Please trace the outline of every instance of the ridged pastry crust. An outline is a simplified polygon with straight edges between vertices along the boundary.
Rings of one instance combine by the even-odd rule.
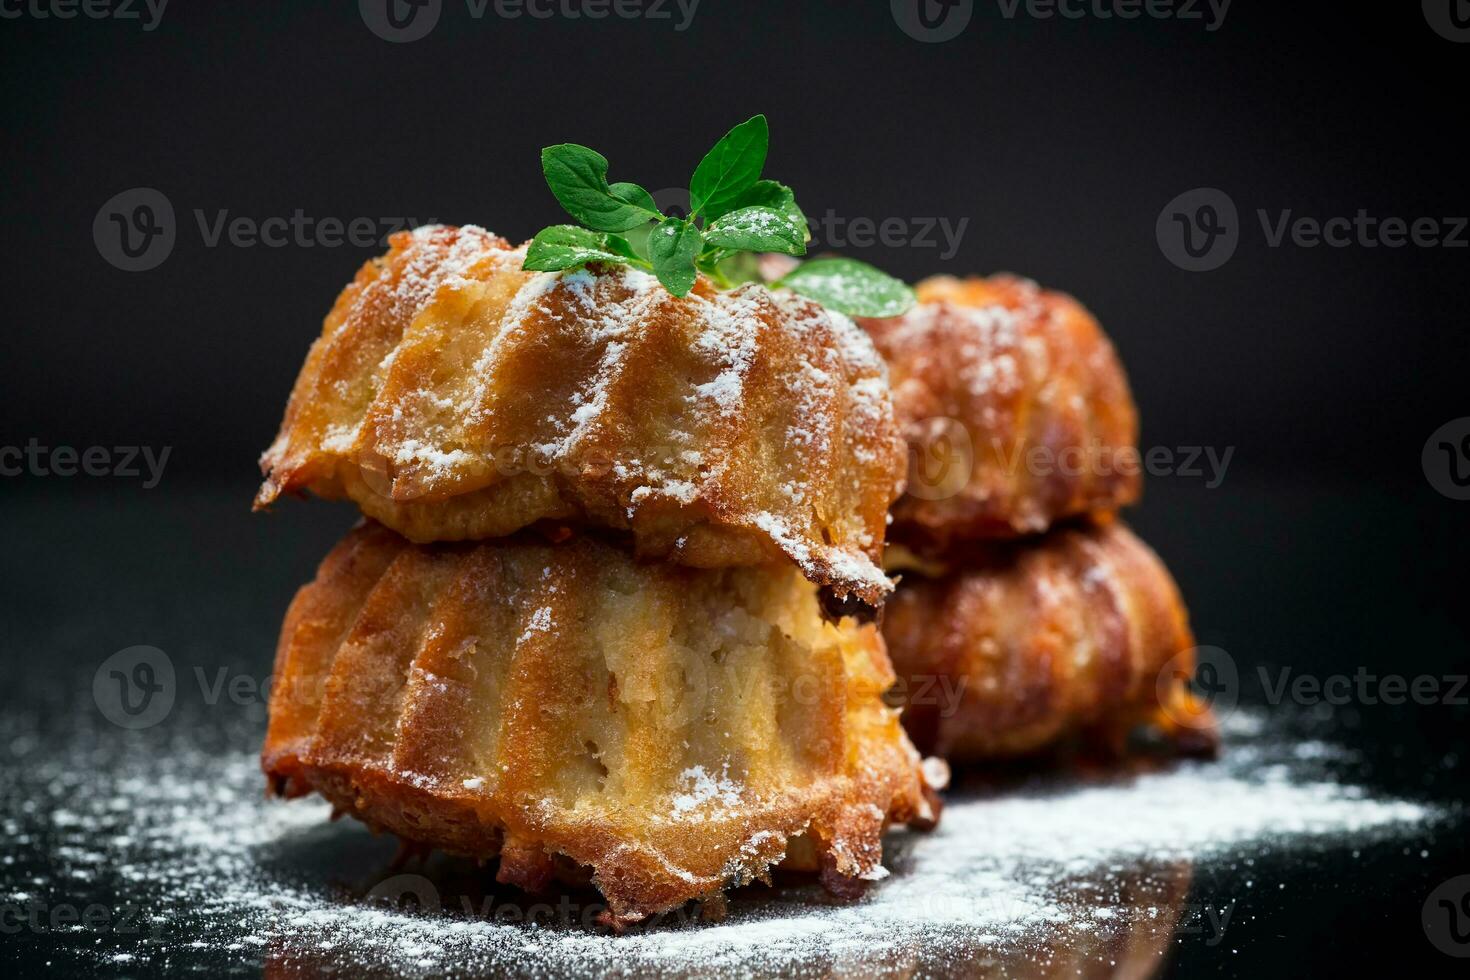
[[[1194,643],[1178,588],[1157,556],[1122,524],[1110,521],[1087,527],[1057,529],[1036,541],[975,549],[965,564],[934,578],[907,574],[885,608],[883,631],[908,703],[904,721],[919,747],[958,762],[1022,755],[1050,747],[1064,738],[1090,729],[1118,741],[1136,724],[1152,723],[1182,751],[1210,751],[1215,745],[1213,718],[1189,690]]]
[[[370,522],[342,541],[297,596],[284,623],[275,669],[263,767],[277,792],[292,796],[316,790],[345,812],[409,840],[476,857],[500,856],[498,878],[536,890],[562,865],[589,867],[617,925],[762,877],[789,852],[814,862],[834,891],[882,876],[880,835],[890,821],[932,821],[937,805],[895,711],[881,700],[894,678],[876,627],[823,620],[814,588],[789,565],[701,570],[666,564],[644,565],[590,535],[552,545],[515,538],[469,544],[416,545]]]
[[[895,506],[890,538],[931,554],[964,542],[1039,532],[1066,517],[1114,509],[1135,501],[1141,488],[1136,411],[1119,359],[1093,317],[1072,298],[1010,275],[987,278],[934,277],[918,285],[919,306],[899,318],[862,321],[889,367],[896,411],[911,451],[907,493]]]
[[[295,384],[279,435],[260,460],[266,477],[255,502],[265,507],[283,493],[308,489],[324,497],[351,497],[365,513],[417,542],[501,537],[538,521],[629,530],[639,557],[702,567],[755,564],[783,556],[837,596],[876,605],[892,586],[879,570],[887,510],[902,483],[904,447],[893,417],[884,368],[867,337],[850,320],[789,292],[752,284],[721,292],[702,279],[685,299],[672,296],[650,275],[623,266],[556,274],[523,271],[524,251],[481,229],[433,226],[394,236],[389,254],[366,264],[337,300]]]

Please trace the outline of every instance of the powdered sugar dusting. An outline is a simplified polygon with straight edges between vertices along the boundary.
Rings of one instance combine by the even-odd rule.
[[[417,248],[411,261],[406,263],[393,289],[391,299],[396,315],[406,320],[423,307],[441,286],[461,287],[473,277],[473,267],[498,251],[492,245],[500,240],[494,234],[476,225],[464,225],[457,229],[441,225],[427,225],[416,228],[410,233]]]
[[[902,480],[902,447],[880,357],[870,339],[852,320],[788,291],[749,283],[725,291],[702,286],[675,298],[651,274],[626,266],[596,266],[554,273],[524,270],[525,251],[476,227],[430,226],[396,238],[392,262],[378,262],[347,294],[355,305],[327,337],[341,355],[307,367],[328,385],[309,389],[315,408],[287,442],[278,442],[263,460],[272,469],[291,460],[291,478],[322,491],[333,476],[306,464],[318,454],[329,456],[352,497],[372,491],[414,509],[406,519],[434,520],[433,505],[515,480],[537,491],[545,505],[513,516],[526,522],[549,516],[628,525],[637,536],[683,520],[760,535],[772,527],[809,577],[872,602],[892,588],[876,564],[877,529],[871,526]],[[373,338],[374,367],[360,370],[351,356],[364,337]],[[401,335],[380,335],[386,307]]]
[[[525,628],[518,638],[518,643],[524,643],[538,633],[550,632],[553,625],[553,609],[549,606],[543,606],[536,609],[530,617]]]
[[[937,832],[890,834],[884,858],[889,873],[858,903],[839,905],[799,880],[737,893],[723,924],[695,923],[686,909],[618,938],[590,925],[600,906],[591,892],[535,900],[490,883],[491,872],[441,858],[425,869],[394,870],[385,863],[388,853],[352,821],[328,825],[325,803],[265,801],[252,751],[203,747],[192,742],[134,743],[113,732],[103,744],[38,757],[34,740],[12,734],[6,741],[12,758],[0,777],[6,894],[0,900],[43,909],[110,893],[137,910],[141,931],[104,930],[97,941],[54,947],[81,968],[103,971],[116,963],[147,970],[302,968],[353,975],[561,975],[616,970],[641,974],[704,972],[735,976],[800,971],[876,975],[935,972],[946,963],[1045,961],[1056,953],[1106,952],[1108,943],[1148,933],[1165,948],[1181,911],[1193,864],[1240,861],[1300,847],[1366,846],[1404,836],[1425,837],[1447,814],[1416,802],[1381,797],[1333,778],[1331,765],[1346,753],[1329,742],[1282,739],[1250,715],[1236,714],[1222,764],[1183,764],[1171,770],[1101,782],[1052,780],[1007,792],[953,793]],[[733,803],[741,790],[728,774],[689,770],[676,813]],[[486,892],[466,892],[465,879],[485,882]],[[344,896],[332,882],[357,881]]]
[[[862,552],[831,547],[822,549],[820,554],[814,553],[807,540],[795,531],[787,520],[779,515],[767,511],[755,514],[753,523],[775,543],[802,571],[808,578],[817,579],[829,576],[834,580],[860,588],[871,588],[881,595],[891,590],[892,583],[878,566]]]
[[[672,815],[675,820],[704,819],[711,810],[736,807],[741,803],[742,786],[729,777],[729,766],[728,761],[718,775],[712,775],[699,765],[686,769],[680,774],[680,778],[687,786],[687,790],[674,796],[672,802]]]

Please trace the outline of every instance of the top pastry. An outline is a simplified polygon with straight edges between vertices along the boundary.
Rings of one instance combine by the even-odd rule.
[[[258,508],[293,490],[355,501],[365,513],[416,542],[502,537],[528,525],[591,525],[628,532],[637,556],[708,568],[788,559],[832,596],[876,605],[892,586],[879,568],[887,510],[903,481],[904,447],[893,413],[884,367],[869,340],[847,317],[785,289],[749,283],[722,291],[701,273],[685,296],[676,296],[640,268],[599,263],[561,272],[527,272],[524,250],[478,227],[432,226],[393,236],[389,254],[366,264],[337,300],[295,383],[278,437],[263,456]]]
[[[900,317],[860,320],[889,366],[896,413],[908,441],[911,461],[906,493],[894,508],[892,539],[922,553],[944,554],[967,542],[1042,532],[1060,519],[1113,510],[1137,500],[1141,484],[1137,414],[1125,374],[1111,343],[1090,313],[1073,298],[1019,277],[1001,275],[988,278],[933,277],[916,286],[919,304]]]

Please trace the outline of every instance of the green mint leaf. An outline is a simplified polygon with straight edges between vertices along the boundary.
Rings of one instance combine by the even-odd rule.
[[[792,255],[805,255],[806,225],[788,213],[764,206],[751,206],[727,213],[706,228],[704,238],[707,243],[729,249],[749,251],[769,251]]]
[[[703,244],[700,230],[690,222],[675,218],[666,218],[655,227],[649,236],[648,247],[654,273],[669,292],[678,297],[686,296],[697,278],[696,261]]]
[[[787,214],[801,222],[804,232],[803,241],[810,240],[810,233],[805,231],[807,223],[805,215],[797,205],[791,188],[777,181],[762,178],[741,194],[732,210],[748,207],[759,206],[769,207]]]
[[[536,235],[528,246],[523,268],[529,271],[558,271],[574,268],[594,261],[630,264],[629,257],[618,252],[620,246],[612,242],[609,236],[571,225],[556,225],[544,229]]]
[[[653,223],[649,222],[626,231],[622,236],[628,243],[634,254],[640,257],[646,264],[648,253],[648,239],[654,227]]]
[[[690,181],[691,219],[696,215],[703,215],[706,220],[714,220],[732,210],[741,194],[758,180],[766,159],[769,143],[768,125],[764,115],[757,115],[731,129],[701,160]]]
[[[777,283],[816,300],[825,306],[849,315],[865,317],[892,317],[906,312],[915,302],[913,291],[905,283],[864,263],[849,258],[821,258],[804,263]]]
[[[619,199],[627,203],[644,209],[652,214],[649,220],[656,220],[660,215],[659,209],[651,194],[639,184],[631,182],[617,182],[609,185],[610,192]]]
[[[606,237],[606,248],[630,265],[635,265],[645,269],[650,268],[648,261],[639,253],[631,241],[623,236],[609,233]]]
[[[596,231],[621,232],[660,217],[656,209],[651,210],[641,203],[631,202],[615,194],[607,181],[608,160],[588,147],[572,144],[561,144],[542,149],[542,168],[547,183],[562,208],[581,224]],[[631,185],[620,184],[624,189]]]

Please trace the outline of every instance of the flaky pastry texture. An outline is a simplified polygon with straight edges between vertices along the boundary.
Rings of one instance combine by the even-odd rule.
[[[755,564],[783,556],[836,597],[876,605],[892,586],[879,569],[887,510],[902,484],[904,447],[894,420],[883,365],[865,334],[848,319],[798,295],[753,284],[722,292],[702,278],[687,297],[675,298],[650,275],[624,266],[596,266],[561,274],[523,271],[524,251],[479,228],[432,226],[393,236],[389,254],[366,264],[337,300],[295,383],[279,435],[263,456],[259,508],[294,490],[353,499],[367,515],[417,542],[497,538],[539,521],[625,530],[640,557],[703,567]]]
[[[967,559],[934,577],[908,573],[885,608],[883,630],[906,701],[905,724],[919,747],[960,763],[1024,755],[1053,747],[1067,737],[1091,733],[1109,744],[1093,746],[1114,753],[1134,726],[1151,725],[1180,751],[1207,753],[1217,744],[1213,715],[1191,690],[1195,644],[1177,586],[1157,555],[1120,522],[1106,521],[1090,526],[1059,528],[1036,540],[973,549]]]
[[[589,868],[616,926],[762,877],[788,854],[807,863],[839,894],[882,876],[880,835],[890,822],[932,823],[938,807],[895,711],[881,700],[894,677],[875,626],[824,620],[815,589],[789,565],[711,569],[639,564],[617,548],[583,534],[554,545],[520,539],[420,546],[371,521],[340,542],[290,607],[279,642],[262,764],[276,792],[290,797],[313,791],[375,828],[455,853],[499,860],[498,878],[538,891],[560,866]]]
[[[895,408],[911,453],[906,494],[895,504],[890,539],[922,551],[938,554],[968,541],[1013,537],[1042,531],[1063,518],[1115,510],[1138,499],[1142,466],[1137,454],[1137,413],[1121,364],[1095,319],[1075,299],[1018,277],[1001,275],[988,278],[933,277],[917,285],[918,305],[899,318],[860,321],[889,365]]]

